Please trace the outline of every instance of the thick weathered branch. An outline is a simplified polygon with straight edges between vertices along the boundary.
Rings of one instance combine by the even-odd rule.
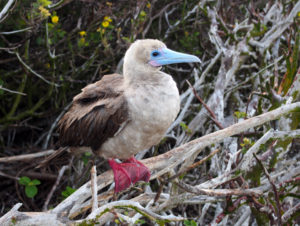
[[[151,180],[152,179],[156,178],[173,169],[180,164],[187,158],[192,155],[198,153],[206,147],[213,144],[218,143],[223,141],[223,139],[240,133],[257,126],[262,125],[267,122],[277,119],[283,115],[287,114],[300,107],[300,102],[291,104],[287,105],[278,108],[274,110],[238,123],[226,128],[207,135],[192,141],[161,155],[143,160],[142,161],[152,172]],[[81,204],[91,196],[90,191],[90,181],[80,188],[56,207],[52,211],[56,213],[60,213],[67,210],[69,211],[69,215],[80,210]],[[113,177],[111,170],[102,174],[97,177],[98,190],[103,188],[112,183]]]

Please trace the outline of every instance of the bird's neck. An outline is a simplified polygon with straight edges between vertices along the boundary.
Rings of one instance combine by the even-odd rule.
[[[160,71],[160,67],[155,70],[150,71],[143,69],[145,68],[133,67],[125,67],[124,70],[124,76],[125,84],[131,86],[129,85],[142,84],[150,84],[148,85],[155,84],[159,84],[164,82],[166,74]]]

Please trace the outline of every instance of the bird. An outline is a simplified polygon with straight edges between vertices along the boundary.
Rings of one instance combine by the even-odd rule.
[[[81,93],[74,97],[70,108],[58,122],[59,138],[59,146],[64,147],[78,147],[83,146],[90,147],[95,154],[108,160],[109,164],[113,171],[115,185],[114,189],[115,193],[125,190],[138,181],[148,182],[151,174],[148,168],[134,157],[134,155],[159,143],[176,117],[180,109],[180,97],[176,83],[171,75],[161,71],[163,65],[179,63],[189,63],[196,62],[200,63],[200,59],[196,56],[171,50],[162,42],[156,39],[142,39],[134,41],[125,53],[122,74],[113,74],[105,75],[98,81],[83,88]]]

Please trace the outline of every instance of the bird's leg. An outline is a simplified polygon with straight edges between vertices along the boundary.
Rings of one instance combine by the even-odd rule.
[[[131,158],[122,163],[118,163],[114,160],[110,158],[109,163],[113,171],[114,175],[115,187],[115,191],[116,193],[123,190],[127,188],[132,184],[136,183],[138,181],[144,181],[148,182],[150,178],[150,172],[147,167],[133,157],[131,157]]]

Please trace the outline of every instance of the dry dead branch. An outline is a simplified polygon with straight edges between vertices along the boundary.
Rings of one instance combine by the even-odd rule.
[[[147,165],[152,172],[151,180],[168,172],[180,164],[187,158],[196,153],[199,153],[203,148],[215,143],[222,142],[227,137],[244,132],[251,128],[258,126],[276,119],[286,114],[291,113],[296,109],[300,107],[300,102],[282,106],[274,110],[252,118],[243,121],[221,130],[215,132],[194,140],[190,142],[161,155],[143,160],[142,162]],[[59,216],[63,215],[67,217],[78,215],[84,207],[82,204],[87,200],[91,198],[91,182],[88,182],[47,214],[50,216]],[[190,191],[197,194],[214,195],[221,195],[225,196],[230,195],[261,195],[261,190],[218,190],[202,189],[195,187],[189,187]],[[97,177],[97,187],[98,191],[112,183],[113,176],[111,171],[107,171]],[[89,216],[89,219],[103,212],[106,209],[101,207],[94,213],[98,213]],[[128,205],[144,211],[145,210],[135,203]],[[44,213],[36,214],[32,218],[39,217],[40,215],[44,216],[45,212]],[[150,214],[147,212],[145,213],[158,219],[156,215]],[[116,203],[109,207],[105,205],[108,208],[112,208]]]
[[[263,216],[269,224],[299,223],[295,217],[300,208],[297,184],[300,179],[299,129],[300,87],[299,48],[295,45],[299,35],[300,1],[252,1],[238,5],[235,0],[228,4],[218,0],[184,1],[138,1],[126,7],[116,1],[111,4],[89,1],[81,1],[71,5],[72,0],[53,0],[53,5],[43,7],[59,17],[59,23],[50,27],[51,17],[42,19],[39,8],[24,1],[7,0],[0,10],[0,22],[3,29],[0,34],[1,51],[10,59],[0,59],[1,68],[4,72],[0,79],[0,94],[3,105],[0,110],[7,116],[0,118],[0,143],[5,146],[0,158],[0,175],[5,181],[1,188],[9,184],[16,184],[16,192],[1,191],[1,211],[0,225],[76,225],[84,223],[97,223],[101,225],[118,220],[122,223],[132,225],[144,219],[153,223],[172,221],[181,226],[184,220],[193,220],[200,225],[237,225],[258,223],[259,216]],[[113,201],[113,178],[112,171],[103,172],[102,161],[96,160],[98,175],[94,166],[91,171],[91,180],[89,181],[90,160],[87,164],[75,153],[71,160],[67,158],[45,167],[36,169],[34,163],[55,153],[62,157],[74,152],[70,148],[61,152],[49,150],[28,154],[21,154],[26,147],[31,147],[26,153],[54,146],[58,135],[54,132],[68,99],[87,83],[97,80],[99,76],[116,69],[121,71],[122,60],[120,55],[132,39],[148,36],[163,37],[168,46],[177,49],[186,49],[200,57],[203,65],[192,68],[187,65],[167,67],[177,82],[181,95],[181,112],[166,133],[166,139],[157,147],[141,152],[138,157],[155,156],[141,161],[152,171],[151,184],[144,184],[141,190],[140,184],[118,195],[118,201]],[[41,185],[48,188],[48,194],[41,196],[44,191],[39,189],[39,207],[35,206],[37,199],[29,200],[17,184],[21,175],[43,180]],[[30,94],[36,82],[43,92],[55,84],[53,95],[57,100],[48,99],[37,111],[25,106],[41,97]],[[33,16],[13,31],[11,25],[14,21],[10,17],[19,6],[26,7],[26,13]],[[84,3],[90,5],[79,11],[77,18],[64,20],[61,13],[67,4],[70,9]],[[13,143],[29,130],[33,130],[36,135],[31,138],[35,144],[26,141],[19,146]],[[61,202],[60,194],[66,182],[77,190]],[[112,27],[106,28],[103,34],[98,31],[104,16],[110,16]],[[85,30],[88,46],[78,46],[78,30]],[[43,203],[45,211],[50,205],[55,208],[42,212],[25,212],[43,208]],[[38,37],[45,37],[44,45],[36,45]],[[67,169],[71,176],[65,181],[64,175]],[[82,154],[88,148],[74,149]],[[32,84],[23,83],[30,77]],[[188,87],[184,80],[189,80],[192,85]],[[62,56],[68,64],[61,64]],[[48,61],[51,67],[43,68]],[[17,192],[18,198],[10,198]],[[58,33],[58,29],[69,34]],[[100,36],[96,42],[92,38]],[[198,102],[200,98],[206,106]]]

